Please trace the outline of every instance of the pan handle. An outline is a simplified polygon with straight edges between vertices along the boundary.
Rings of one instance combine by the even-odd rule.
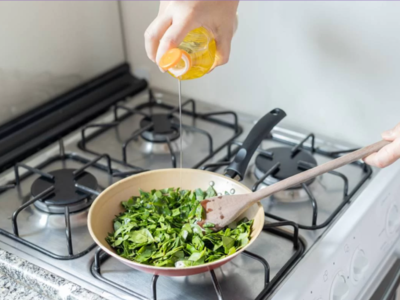
[[[232,178],[238,178],[240,182],[244,177],[244,175],[247,168],[250,160],[256,150],[264,138],[266,138],[274,127],[287,115],[282,109],[275,108],[259,120],[256,124],[251,130],[244,142],[237,153],[234,160],[227,168],[225,172],[225,175]]]

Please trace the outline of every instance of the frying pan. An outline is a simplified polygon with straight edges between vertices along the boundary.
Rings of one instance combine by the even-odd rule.
[[[257,122],[250,132],[231,164],[226,169],[225,176],[208,171],[191,169],[165,169],[146,172],[128,177],[110,186],[101,193],[92,204],[88,216],[88,227],[93,240],[107,253],[130,267],[152,274],[168,276],[188,276],[212,270],[221,266],[234,258],[252,244],[260,233],[264,225],[264,211],[262,205],[258,203],[253,205],[249,209],[239,216],[237,220],[247,217],[254,220],[249,243],[234,254],[230,255],[223,259],[201,265],[183,268],[165,267],[159,267],[142,264],[120,257],[105,240],[108,234],[113,232],[113,221],[116,215],[120,214],[123,210],[121,203],[134,196],[139,196],[139,189],[146,191],[173,187],[187,190],[204,189],[212,182],[217,193],[222,193],[234,189],[236,194],[243,193],[251,193],[251,190],[232,178],[242,179],[252,156],[260,143],[270,132],[286,115],[282,109],[274,109]]]

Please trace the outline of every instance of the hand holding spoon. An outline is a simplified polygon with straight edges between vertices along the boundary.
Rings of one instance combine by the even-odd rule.
[[[206,218],[200,223],[204,224],[209,223],[215,224],[214,229],[220,229],[225,227],[234,221],[253,204],[273,194],[305,182],[327,172],[335,169],[363,158],[373,153],[378,151],[385,146],[392,142],[382,140],[378,142],[360,149],[318,166],[278,182],[255,192],[247,194],[227,195],[213,197],[202,201],[202,205],[206,211]]]

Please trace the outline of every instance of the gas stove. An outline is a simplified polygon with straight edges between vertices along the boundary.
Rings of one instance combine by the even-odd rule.
[[[327,248],[326,243],[332,242],[331,236],[351,220],[348,211],[358,206],[368,212],[360,199],[384,178],[392,179],[398,172],[398,165],[383,171],[373,170],[361,161],[345,166],[299,186],[262,200],[266,218],[264,229],[252,247],[223,267],[212,272],[186,277],[157,277],[128,268],[98,249],[91,239],[86,224],[88,209],[98,194],[108,186],[124,177],[154,169],[176,167],[179,160],[179,126],[177,118],[177,96],[153,89],[149,89],[114,102],[104,113],[87,123],[81,122],[79,128],[57,137],[57,141],[34,153],[4,171],[0,179],[0,247],[5,249],[109,299],[312,299],[357,299],[335,297],[351,279],[342,268],[345,284],[337,274],[324,275],[325,269],[318,268],[315,273],[322,271],[321,278],[330,284],[325,292],[308,286],[319,282],[312,283],[313,274],[308,271],[314,260],[325,264],[315,252]],[[199,168],[222,173],[258,118],[230,111],[192,99],[183,99],[183,168]],[[278,126],[261,144],[252,159],[243,182],[247,186],[256,190],[339,156],[351,150],[353,146],[307,133]],[[392,233],[385,249],[379,257],[390,252],[398,235],[397,212],[396,200],[387,200],[379,209],[383,210],[389,206]],[[355,246],[348,241],[348,248],[353,252]],[[334,261],[338,266],[345,258]],[[357,216],[363,216],[359,210]]]

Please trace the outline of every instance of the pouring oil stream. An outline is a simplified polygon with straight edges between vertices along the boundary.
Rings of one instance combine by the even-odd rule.
[[[180,159],[179,168],[182,169],[183,167],[183,143],[182,120],[182,112],[181,93],[181,81],[178,77],[178,86],[179,104],[179,125],[180,123],[179,132],[179,136],[180,142],[179,140],[180,146],[179,144],[180,150]],[[180,170],[180,181],[182,181],[181,178],[182,173]]]

